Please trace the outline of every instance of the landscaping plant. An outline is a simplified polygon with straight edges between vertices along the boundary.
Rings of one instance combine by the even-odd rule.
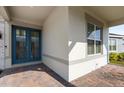
[[[124,52],[122,53],[111,52],[109,55],[109,57],[110,63],[114,64],[123,65],[124,67]]]

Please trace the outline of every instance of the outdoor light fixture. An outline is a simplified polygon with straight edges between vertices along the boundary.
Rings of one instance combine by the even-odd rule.
[[[0,39],[2,39],[2,33],[0,33]]]

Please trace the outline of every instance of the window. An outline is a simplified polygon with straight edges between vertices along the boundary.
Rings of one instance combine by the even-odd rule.
[[[122,45],[124,45],[124,39],[121,41],[123,42]]]
[[[101,49],[102,39],[102,28],[101,28],[98,26],[94,24],[88,23],[87,26],[87,36],[88,50],[88,55],[101,53]]]
[[[116,51],[116,39],[114,39],[110,38],[109,41],[109,47],[110,51]]]

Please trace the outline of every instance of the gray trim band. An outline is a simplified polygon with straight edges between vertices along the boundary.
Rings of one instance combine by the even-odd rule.
[[[42,56],[50,58],[61,63],[63,63],[67,65],[68,65],[69,61],[68,63],[68,60],[63,59],[49,55],[45,54]]]
[[[70,62],[67,60],[56,57],[54,57],[50,55],[44,55],[42,56],[47,57],[59,62],[67,65],[72,65],[82,63],[87,61],[91,61],[98,58],[105,57],[108,55],[99,55],[89,56],[86,58],[81,59],[73,61],[70,61]]]
[[[89,56],[85,58],[77,60],[76,60],[69,62],[69,65],[72,65],[85,62],[87,61],[91,61],[99,58],[107,56],[108,55],[92,55],[94,56]]]

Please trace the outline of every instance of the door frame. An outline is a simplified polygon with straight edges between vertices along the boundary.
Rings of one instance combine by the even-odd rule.
[[[41,38],[42,34],[41,30],[32,28],[19,26],[15,25],[12,25],[12,29],[11,33],[12,39],[11,38],[12,46],[12,65],[19,64],[20,64],[24,63],[22,64],[30,62],[41,61],[42,59],[42,55],[41,57],[42,53],[42,49],[41,45],[42,43],[41,42]],[[34,59],[31,60],[30,58],[26,59],[28,60],[23,60],[23,62],[19,61],[16,61],[16,31],[17,27],[18,29],[22,29],[26,30],[26,38],[27,42],[26,40],[26,46],[28,46],[27,43],[28,45],[30,41],[31,44],[30,36],[27,36],[31,34],[28,34],[32,31],[38,32],[39,34],[39,53],[38,51],[39,55],[39,58],[37,59],[32,60]],[[30,54],[31,56],[31,52],[30,49],[28,49],[29,51],[28,52],[30,53],[27,53],[28,55],[28,58]]]

